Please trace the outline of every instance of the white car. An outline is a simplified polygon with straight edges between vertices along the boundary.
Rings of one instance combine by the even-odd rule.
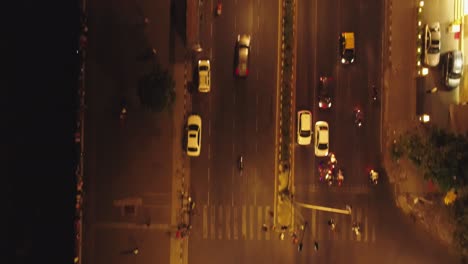
[[[210,61],[206,59],[207,60],[199,60],[198,63],[198,91],[204,93],[206,93],[210,91]]]
[[[201,117],[198,115],[191,115],[188,117],[187,126],[187,145],[186,152],[187,150],[187,155],[190,156],[196,157],[200,155],[201,147],[201,140],[202,124]]]
[[[307,145],[311,144],[312,136],[312,115],[310,111],[304,110],[300,110],[302,111],[298,111],[297,118],[298,125],[297,130],[297,140],[299,145]]]
[[[318,157],[324,157],[328,155],[329,153],[329,127],[327,122],[323,121],[319,121],[315,123],[315,155]]]
[[[424,52],[424,62],[427,66],[431,66],[433,67],[438,65],[440,60],[441,39],[440,24],[438,21],[429,25],[426,23],[425,29]]]

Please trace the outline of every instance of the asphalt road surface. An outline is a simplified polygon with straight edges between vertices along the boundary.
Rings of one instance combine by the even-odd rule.
[[[268,211],[273,210],[274,174],[274,162],[276,82],[278,6],[265,1],[255,1],[240,0],[223,2],[223,14],[217,18],[214,14],[215,1],[204,1],[201,41],[204,50],[200,56],[210,58],[212,66],[212,83],[211,92],[207,94],[192,93],[192,111],[201,115],[203,122],[203,136],[201,157],[191,159],[191,186],[193,194],[198,202],[198,213],[193,220],[193,230],[189,247],[189,262],[198,263],[245,263],[263,260],[271,251],[271,233],[266,234],[261,231],[262,224],[272,222]],[[249,76],[244,79],[235,78],[233,65],[236,39],[238,34],[251,34],[251,42]],[[241,173],[236,162],[241,154],[244,160],[244,168]]]

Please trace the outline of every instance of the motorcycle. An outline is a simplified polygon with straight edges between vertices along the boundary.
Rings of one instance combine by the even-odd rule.
[[[239,158],[238,165],[239,170],[242,171],[244,167],[243,161],[243,157],[242,154]]]
[[[377,89],[375,85],[372,85],[372,98],[374,103],[377,102],[378,94]]]
[[[359,108],[355,108],[354,112],[355,118],[355,124],[359,127],[361,127],[363,123],[363,113]]]
[[[372,184],[376,185],[378,184],[378,180],[379,176],[378,172],[373,169],[372,168],[369,172],[369,178]]]
[[[340,168],[338,171],[337,180],[338,186],[341,187],[343,183],[344,179],[343,171]]]
[[[220,2],[218,2],[216,8],[216,15],[219,16],[222,14],[222,3]]]

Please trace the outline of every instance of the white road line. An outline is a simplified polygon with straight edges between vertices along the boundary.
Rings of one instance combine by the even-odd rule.
[[[254,238],[254,206],[250,205],[252,206],[249,206],[249,236],[250,240],[253,240]]]
[[[367,242],[368,240],[369,231],[370,231],[368,227],[368,219],[366,216],[364,219],[365,224],[364,222],[364,242]]]
[[[215,238],[215,220],[216,222],[215,215],[215,208],[216,207],[212,206],[210,208],[210,236],[211,240],[214,240]]]
[[[210,35],[212,39],[213,36],[213,23],[211,23],[210,26]]]
[[[222,219],[223,215],[223,210],[221,209],[223,209],[222,205],[220,205],[218,211],[218,222],[217,220],[218,226],[217,230],[218,235],[218,239],[221,240],[223,236],[221,235],[223,234],[222,227],[222,223],[223,223]]]
[[[265,222],[270,230],[270,229],[273,225],[273,219],[271,219],[270,212],[270,206],[266,206],[265,209],[265,215],[264,213]],[[271,233],[272,231],[268,231],[270,232],[266,232],[265,236],[265,240],[270,240],[271,238]]]
[[[231,207],[226,207],[226,238],[228,240],[232,239],[231,238],[231,228],[230,230],[231,224]]]
[[[212,159],[211,158],[211,146],[212,145],[208,144],[208,160]]]
[[[257,25],[257,29],[260,29],[260,16],[257,16],[257,23],[258,21]]]
[[[210,194],[209,190],[210,182],[210,167],[208,167],[207,170],[207,183],[208,187],[207,198],[207,205],[211,204],[210,203]]]
[[[238,225],[238,207],[233,207],[234,214],[233,225],[233,234],[234,240],[238,240],[238,232],[239,234]]]
[[[262,211],[262,207],[260,206],[258,207],[257,208],[257,240],[262,240],[262,232],[263,232],[261,228],[258,227],[261,227],[263,225],[262,218],[263,213]]]
[[[371,242],[375,242],[376,240],[376,234],[375,225],[372,225],[371,232]]]
[[[203,206],[203,239],[207,239],[208,237],[208,208],[205,204],[205,206]]]
[[[247,218],[246,214],[247,212],[245,204],[243,207],[242,205],[242,238],[245,239],[246,239],[247,235]]]

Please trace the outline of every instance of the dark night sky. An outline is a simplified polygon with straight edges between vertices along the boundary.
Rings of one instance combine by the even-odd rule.
[[[73,263],[74,251],[74,237],[73,230],[75,183],[74,172],[77,151],[73,142],[75,124],[79,61],[75,52],[78,45],[79,19],[79,1],[67,0],[42,1],[32,0],[19,0],[2,7],[4,19],[2,27],[6,33],[2,37],[4,78],[2,82],[3,100],[2,108],[6,110],[6,122],[3,127],[3,159],[6,165],[2,175],[3,196],[5,201],[1,215],[7,219],[2,232],[7,251],[0,261],[2,263]]]

